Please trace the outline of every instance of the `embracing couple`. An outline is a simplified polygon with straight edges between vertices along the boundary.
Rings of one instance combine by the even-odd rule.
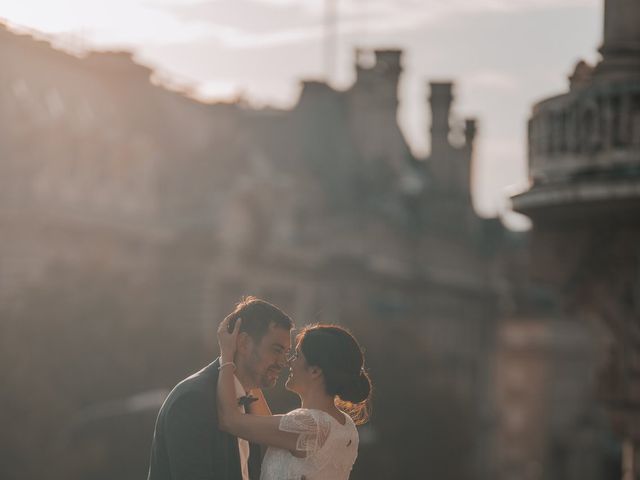
[[[371,387],[360,346],[350,333],[336,325],[317,325],[306,327],[297,335],[292,349],[290,332],[293,326],[291,319],[273,304],[250,297],[241,302],[221,323],[218,329],[220,357],[211,364],[178,384],[167,397],[158,415],[153,440],[148,480],[339,480],[348,478],[356,458],[359,440],[356,424],[365,423]],[[300,397],[302,407],[283,415],[272,415],[261,389],[274,386],[285,365],[291,370],[285,386]],[[261,447],[267,448],[264,458]]]

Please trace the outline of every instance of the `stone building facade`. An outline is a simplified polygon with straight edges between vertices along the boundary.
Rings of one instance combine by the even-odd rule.
[[[563,292],[562,298],[567,308],[585,320],[596,320],[607,327],[601,346],[601,372],[599,395],[620,438],[624,439],[623,466],[625,480],[637,479],[640,471],[638,460],[640,404],[638,321],[640,317],[639,285],[640,205],[640,4],[629,0],[604,0],[604,39],[600,51],[602,58],[594,68],[581,61],[570,78],[570,91],[535,104],[529,126],[529,159],[531,188],[513,198],[513,208],[531,217],[534,223],[534,252],[539,277]]]

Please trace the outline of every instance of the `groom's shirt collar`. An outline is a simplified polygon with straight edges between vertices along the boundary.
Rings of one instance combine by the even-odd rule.
[[[238,398],[247,395],[247,394],[243,386],[240,381],[234,373],[234,381],[236,396]]]
[[[238,443],[242,476],[243,480],[250,480],[248,468],[248,461],[250,450],[249,444],[246,440],[238,438]],[[238,398],[247,395],[246,391],[236,375],[234,375],[234,381],[236,396]],[[241,412],[246,413],[244,408],[241,404],[237,407]]]

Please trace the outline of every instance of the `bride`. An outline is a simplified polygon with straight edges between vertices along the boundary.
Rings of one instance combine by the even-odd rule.
[[[260,390],[254,391],[258,399],[250,409],[257,415],[247,415],[238,410],[234,381],[234,358],[241,319],[236,320],[233,330],[229,331],[229,319],[224,320],[217,331],[220,350],[220,373],[217,387],[219,428],[238,437],[269,447],[262,463],[261,480],[347,480],[356,458],[359,440],[356,426],[367,421],[371,386],[369,378],[363,367],[363,354],[357,342],[349,332],[339,326],[329,325],[316,325],[307,327],[298,334],[294,353],[289,356],[290,373],[285,386],[301,398],[302,407],[283,415],[272,415]]]

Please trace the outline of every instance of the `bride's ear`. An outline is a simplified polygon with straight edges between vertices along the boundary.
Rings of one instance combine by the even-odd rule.
[[[311,366],[310,369],[310,373],[313,379],[314,378],[318,378],[322,376],[324,374],[323,373],[322,369],[316,366]]]

